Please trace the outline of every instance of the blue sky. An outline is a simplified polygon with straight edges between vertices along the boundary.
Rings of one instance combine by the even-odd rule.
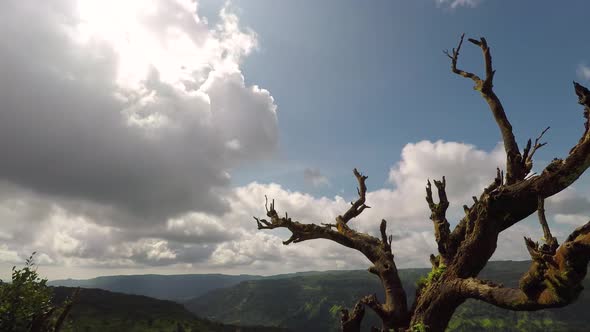
[[[423,190],[427,179],[447,176],[451,225],[462,216],[462,207],[495,177],[495,168],[505,163],[497,127],[483,99],[472,88],[472,82],[450,73],[450,61],[442,52],[456,46],[462,32],[469,37],[486,37],[491,47],[495,70],[495,90],[503,102],[521,148],[548,126],[547,145],[536,154],[535,171],[555,157],[565,157],[583,131],[582,111],[573,92],[572,79],[590,86],[590,50],[586,1],[401,0],[300,0],[170,0],[136,1],[52,0],[33,5],[26,1],[8,0],[0,3],[0,154],[0,279],[35,250],[43,273],[52,278],[145,273],[248,273],[269,274],[308,270],[367,268],[363,256],[324,240],[283,247],[286,232],[258,231],[251,217],[264,215],[264,195],[275,198],[279,209],[304,222],[328,222],[344,211],[356,193],[352,170],[355,166],[369,176],[368,209],[353,224],[358,230],[378,235],[378,221],[387,218],[399,267],[428,266],[428,255],[437,250]],[[574,186],[547,201],[547,215],[559,239],[590,218],[590,176],[584,175]],[[529,259],[521,237],[541,238],[541,231],[533,217],[502,233],[494,259]],[[458,65],[467,71],[483,72],[481,50],[465,42]]]
[[[235,173],[235,183],[242,184],[253,180],[277,182],[295,190],[312,191],[319,195],[335,195],[342,189],[354,195],[354,182],[349,171],[356,166],[368,173],[373,187],[383,186],[390,168],[399,158],[401,150],[405,143],[440,139],[474,144],[481,149],[491,150],[501,138],[485,103],[472,88],[471,82],[450,73],[449,60],[441,51],[456,46],[460,34],[464,32],[470,37],[485,36],[490,43],[497,73],[495,87],[505,106],[521,146],[547,126],[552,126],[546,137],[549,143],[537,156],[541,161],[563,156],[577,140],[582,129],[581,113],[572,90],[571,80],[586,81],[576,74],[578,66],[590,61],[590,44],[582,42],[589,25],[583,16],[588,4],[583,1],[569,1],[565,5],[552,1],[483,1],[474,8],[462,6],[452,9],[428,0],[404,1],[236,1],[243,24],[252,28],[259,36],[260,50],[245,60],[243,68],[246,78],[271,91],[279,107],[280,151],[276,162],[265,166],[258,165]],[[320,168],[333,185],[316,191],[303,183],[302,168]],[[459,64],[465,69],[481,73],[484,65],[478,49],[466,43]]]

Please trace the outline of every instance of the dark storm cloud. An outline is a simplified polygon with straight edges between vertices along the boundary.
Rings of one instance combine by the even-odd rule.
[[[153,69],[143,87],[155,96],[152,103],[145,105],[129,98],[125,100],[116,96],[127,93],[115,85],[118,59],[110,45],[98,41],[82,45],[72,40],[70,34],[77,21],[74,2],[68,1],[31,3],[20,1],[4,1],[0,13],[0,151],[0,179],[57,199],[84,200],[118,211],[116,223],[155,223],[190,210],[220,213],[228,208],[217,192],[229,185],[227,170],[246,160],[266,157],[276,144],[276,122],[272,99],[267,92],[245,87],[240,73],[221,74],[211,79],[206,91],[210,104],[202,97],[179,93],[160,80],[157,70]],[[130,125],[127,110],[133,106],[137,116],[164,114],[171,123],[170,127],[153,129]],[[190,35],[198,39],[208,33],[203,24],[184,19],[178,24],[186,29],[191,27],[201,29]],[[230,149],[226,143],[232,139],[240,144]],[[167,27],[171,22],[160,22],[160,27]]]

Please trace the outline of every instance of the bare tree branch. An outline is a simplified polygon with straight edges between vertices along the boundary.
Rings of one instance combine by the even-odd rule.
[[[357,249],[358,243],[354,239],[355,235],[361,235],[350,229],[347,233],[343,233],[333,230],[329,227],[324,227],[314,224],[306,224],[294,221],[286,215],[285,217],[280,217],[275,209],[274,199],[270,204],[270,208],[267,208],[267,215],[270,219],[270,221],[254,217],[257,223],[258,229],[266,229],[287,228],[292,232],[292,236],[287,240],[282,243],[286,245],[293,243],[297,243],[307,240],[323,238],[331,240],[348,247]],[[380,242],[375,237],[373,242]],[[368,234],[366,237],[369,238]]]
[[[443,51],[445,55],[451,59],[451,66],[452,72],[461,76],[471,79],[477,84],[482,80],[478,76],[470,72],[464,71],[457,68],[457,64],[459,55],[461,49],[465,34],[462,34],[459,42],[457,48],[453,48],[451,53],[448,52],[448,50]]]
[[[500,203],[500,206],[511,206],[502,222],[501,229],[504,230],[533,213],[537,209],[538,197],[547,198],[561,191],[571,185],[590,165],[590,135],[588,131],[588,115],[590,111],[590,91],[574,81],[575,91],[578,97],[578,103],[584,106],[585,130],[583,135],[575,146],[571,149],[569,154],[565,160],[556,158],[544,169],[540,175],[530,177],[526,180],[509,186],[505,186],[502,191],[495,193],[494,200]]]
[[[545,215],[544,202],[544,198],[538,198],[538,215],[539,221],[542,227],[544,236],[544,240],[546,244],[546,247],[543,247],[543,251],[554,254],[558,246],[557,239],[552,235]]]
[[[386,227],[387,223],[385,219],[382,219],[382,221],[380,225],[380,229],[382,245],[385,252],[391,252],[392,237],[391,235],[387,236],[386,231]]]
[[[432,195],[432,188],[431,183],[428,179],[426,189],[426,200],[431,211],[430,219],[433,221],[435,233],[435,238],[438,245],[438,252],[446,259],[450,259],[452,254],[453,254],[450,249],[451,246],[449,241],[450,233],[450,226],[446,218],[446,210],[448,209],[449,205],[445,189],[446,185],[446,178],[443,176],[441,181],[434,180],[434,183],[437,188],[439,200],[438,204],[434,203]]]
[[[534,253],[533,262],[529,270],[521,279],[519,288],[506,288],[500,285],[491,284],[475,278],[457,279],[458,288],[462,295],[481,300],[500,307],[512,310],[525,310],[529,311],[566,306],[576,300],[583,288],[581,284],[587,272],[587,266],[590,259],[590,222],[576,229],[556,251],[553,255],[545,254],[527,238],[527,246],[531,247]]]
[[[451,59],[451,66],[452,72],[459,75],[473,80],[475,84],[474,89],[479,91],[484,99],[487,103],[500,129],[507,157],[506,170],[506,183],[511,184],[523,179],[525,175],[521,165],[522,157],[512,130],[512,127],[506,115],[501,102],[493,90],[493,79],[496,71],[493,69],[491,53],[485,38],[480,38],[479,40],[471,39],[467,40],[481,48],[484,57],[485,71],[486,76],[483,80],[478,76],[472,73],[457,68],[459,53],[464,37],[463,33],[456,49],[453,49],[452,55],[447,52],[444,53]]]
[[[529,139],[525,148],[523,152],[523,165],[525,174],[528,175],[531,170],[533,165],[533,161],[532,159],[536,151],[547,144],[546,142],[542,143],[540,141],[543,136],[551,127],[546,127],[541,133],[535,140],[534,146],[533,146],[531,151],[531,140]]]
[[[361,322],[364,316],[365,311],[364,307],[360,301],[358,301],[355,306],[351,312],[347,309],[341,309],[341,324],[342,332],[360,332]]]
[[[371,208],[365,204],[367,188],[365,182],[368,177],[363,175],[357,171],[356,167],[353,172],[358,182],[359,188],[358,186],[357,190],[359,197],[355,202],[351,203],[352,206],[342,215],[337,217],[338,221],[344,224],[346,224],[352,219],[356,217],[362,213],[364,209]]]
[[[359,184],[358,192],[359,197],[344,214],[336,217],[336,224],[324,223],[320,225],[303,223],[293,220],[286,214],[281,218],[275,208],[274,200],[269,203],[266,198],[265,206],[269,220],[254,217],[259,229],[268,229],[285,228],[292,232],[291,237],[282,243],[286,245],[314,239],[324,239],[331,240],[347,247],[361,251],[373,264],[368,270],[379,277],[385,290],[385,302],[377,306],[372,297],[365,297],[358,303],[352,313],[343,311],[343,328],[350,329],[357,327],[356,321],[362,319],[361,312],[357,305],[366,305],[377,311],[383,321],[383,328],[389,329],[407,324],[409,318],[407,306],[407,298],[400,279],[391,249],[392,236],[386,234],[387,221],[382,220],[380,226],[380,239],[376,237],[356,231],[348,226],[347,222],[360,214],[364,210],[369,207],[365,204],[367,188],[365,184],[366,177],[354,169],[354,174]]]
[[[364,297],[359,301],[369,308],[370,308],[382,319],[386,319],[389,314],[389,313],[386,307],[378,301],[376,294],[372,294]]]
[[[585,87],[574,81],[573,83],[575,92],[579,99],[578,102],[579,104],[584,106],[584,118],[586,119],[585,126],[585,131],[583,137],[585,137],[588,132],[589,127],[590,113],[590,91]],[[571,150],[570,153],[571,155]]]

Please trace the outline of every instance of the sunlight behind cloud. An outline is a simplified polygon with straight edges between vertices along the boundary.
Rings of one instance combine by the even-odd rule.
[[[214,249],[213,245],[233,235],[202,215],[216,216],[229,210],[229,204],[221,194],[231,189],[230,172],[252,161],[269,159],[276,149],[278,138],[276,105],[269,91],[247,82],[240,68],[241,62],[256,46],[256,33],[240,25],[238,17],[225,7],[218,10],[215,25],[198,14],[196,2],[175,0],[125,1],[68,0],[36,3],[9,0],[0,13],[0,20],[5,28],[0,30],[0,70],[5,78],[0,97],[4,105],[0,127],[3,137],[0,149],[6,162],[0,166],[0,239],[7,244],[0,256],[24,258],[36,250],[58,265],[93,266],[169,265],[178,260],[190,263],[206,259]]]
[[[105,43],[112,47],[118,58],[117,73],[117,82],[121,87],[140,91],[144,82],[152,71],[156,71],[160,80],[186,92],[197,90],[206,80],[212,70],[231,72],[239,71],[238,64],[242,56],[248,54],[256,45],[255,34],[240,31],[237,17],[224,8],[220,14],[222,21],[211,34],[203,33],[208,30],[207,22],[197,15],[197,3],[189,0],[161,1],[145,1],[133,0],[124,2],[112,0],[99,1],[78,0],[79,23],[74,34],[77,40],[82,43]],[[154,29],[155,25],[161,25],[165,29]]]
[[[79,40],[87,43],[96,39],[107,42],[112,45],[119,57],[118,74],[118,84],[137,82],[147,75],[150,63],[161,63],[166,61],[161,58],[161,50],[154,39],[145,34],[138,20],[141,15],[157,15],[156,3],[152,1],[141,1],[135,0],[122,2],[111,0],[100,1],[84,0],[78,0],[78,12],[80,16],[80,22],[77,28]]]

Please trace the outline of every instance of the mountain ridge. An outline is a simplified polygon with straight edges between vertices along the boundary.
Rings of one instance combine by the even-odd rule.
[[[362,296],[374,293],[381,299],[382,287],[377,277],[364,270],[353,271],[341,271],[283,279],[265,279],[244,281],[232,287],[214,290],[185,302],[185,306],[192,312],[204,317],[226,323],[245,325],[270,325],[284,327],[296,331],[319,332],[339,331],[339,308],[350,307]],[[545,310],[534,312],[513,312],[497,308],[482,302],[469,300],[458,308],[449,325],[448,331],[587,331],[586,308],[590,306],[590,292],[584,290],[577,302],[564,308]],[[508,287],[517,287],[520,276],[530,267],[530,261],[494,261],[489,263],[479,276],[483,279],[493,280]],[[399,269],[400,277],[407,294],[409,305],[413,302],[417,281],[431,270],[423,267],[423,269]],[[379,326],[380,322],[371,310],[367,310],[361,331],[369,330],[371,326]],[[585,288],[590,288],[590,279],[584,281]]]
[[[141,295],[124,294],[100,289],[81,288],[67,319],[67,323],[62,332],[101,332],[105,331],[118,332],[148,332],[171,331],[198,332],[286,332],[289,330],[278,328],[257,326],[243,327],[225,324],[201,318],[190,312],[181,304],[172,301],[156,299]],[[54,303],[61,304],[74,292],[75,288],[63,287],[52,287]]]
[[[153,274],[119,275],[101,276],[88,279],[75,279],[69,278],[48,281],[48,285],[53,286],[95,288],[128,294],[143,295],[158,299],[184,302],[205,294],[216,289],[227,288],[249,280],[277,279],[333,273],[367,271],[359,269],[360,270],[341,270],[307,271],[296,272],[265,276],[261,275],[243,274],[234,275],[217,273],[195,274]],[[527,264],[531,261],[518,261],[507,260],[503,261],[493,261],[488,264]],[[427,272],[430,268],[406,268],[399,271]]]

